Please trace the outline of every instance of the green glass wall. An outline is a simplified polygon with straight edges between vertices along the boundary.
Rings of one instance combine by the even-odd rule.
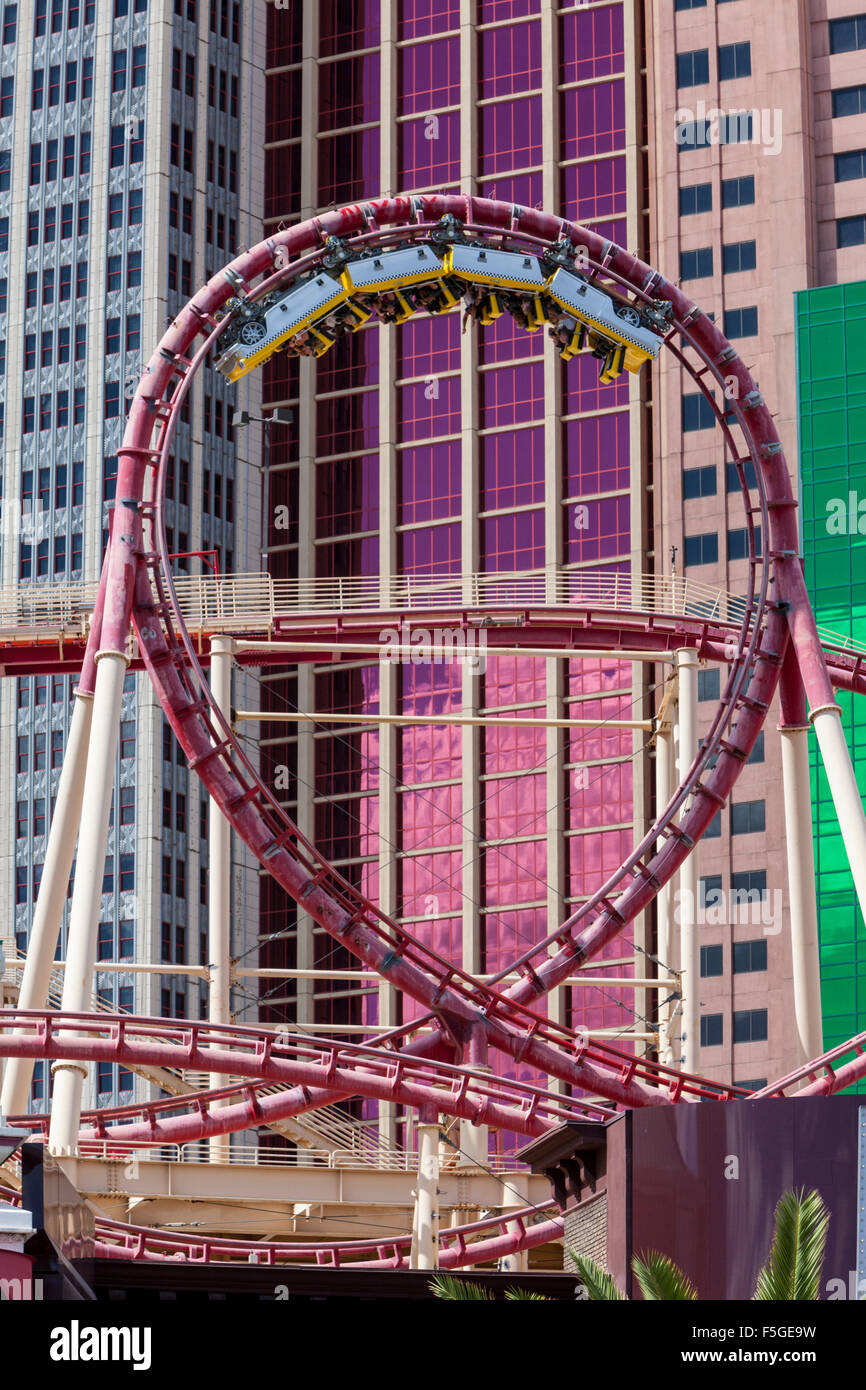
[[[866,642],[866,281],[796,293],[799,409],[801,528],[806,577],[819,625]],[[828,1048],[866,1029],[866,937],[827,781],[811,740],[812,803],[815,830],[824,1040]],[[866,698],[839,693],[838,697],[862,795],[866,796]]]

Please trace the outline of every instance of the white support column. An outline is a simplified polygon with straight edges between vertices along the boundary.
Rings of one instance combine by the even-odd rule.
[[[700,1039],[700,954],[697,927],[698,862],[696,849],[688,855],[679,872],[679,901],[675,913],[680,925],[680,962],[682,999],[681,1067],[693,1073],[699,1071]],[[698,745],[697,722],[697,681],[699,660],[692,649],[679,649],[677,653],[678,691],[678,733],[677,766],[678,780],[682,781],[694,758]]]
[[[808,744],[808,726],[781,726],[782,761],[794,992],[794,1009],[798,1051],[797,1063],[802,1064],[821,1054],[823,1046],[818,930]]]
[[[94,696],[77,692],[64,756],[54,812],[51,821],[43,874],[36,903],[17,1005],[21,1009],[41,1009],[46,1003],[52,967],[58,942],[81,815]],[[29,1109],[30,1089],[34,1064],[32,1059],[10,1058],[7,1063],[0,1102],[0,1114],[21,1115]]]
[[[670,879],[657,893],[657,954],[660,963],[656,968],[656,977],[669,976],[676,967],[677,942],[674,925],[672,881]],[[656,814],[660,813],[668,803],[674,790],[673,768],[674,764],[673,729],[667,709],[656,732],[655,751],[655,772]],[[660,1060],[666,1065],[675,1065],[677,1058],[672,1032],[674,1021],[674,1000],[665,1001],[661,991],[658,996],[659,1052]]]
[[[510,1208],[520,1209],[531,1205],[528,1192],[528,1178],[526,1174],[509,1174],[507,1182],[503,1182],[503,1213]],[[529,1270],[529,1251],[523,1250],[504,1257],[501,1263],[501,1271],[511,1273],[523,1273]]]
[[[97,669],[92,711],[92,725],[83,794],[79,847],[69,926],[62,1009],[69,1012],[87,1012],[93,1008],[93,981],[99,918],[123,689],[128,660],[124,654],[108,651],[96,654]],[[55,1079],[49,1138],[50,1151],[55,1154],[76,1153],[83,1085],[88,1070],[83,1064],[60,1061],[53,1064]]]
[[[418,1144],[418,1169],[414,1211],[411,1267],[421,1269],[434,1269],[438,1267],[439,1244],[438,1231],[439,1209],[439,1127],[437,1115],[420,1115],[417,1126]]]
[[[862,915],[866,921],[866,817],[841,720],[841,711],[835,703],[810,713],[824,764]]]
[[[210,1023],[218,1026],[231,1024],[231,825],[211,797],[208,804],[208,839],[209,843],[208,878],[208,951],[210,974],[208,1015]],[[227,720],[231,720],[231,700],[233,644],[230,638],[214,637],[211,643],[210,683],[216,704]],[[225,1074],[213,1077],[213,1088],[229,1085],[231,1078]],[[215,1152],[216,1146],[211,1143],[209,1153],[210,1161],[221,1161]]]

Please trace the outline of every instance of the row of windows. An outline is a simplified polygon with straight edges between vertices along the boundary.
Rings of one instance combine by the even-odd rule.
[[[739,908],[747,908],[752,904],[759,904],[767,900],[768,894],[766,870],[744,870],[730,873],[731,903]],[[707,875],[699,879],[699,904],[702,909],[709,909],[723,904],[723,881],[721,875]]]
[[[234,251],[237,245],[237,220],[232,217],[227,218],[221,211],[215,214],[209,203],[205,213],[205,238],[209,244]],[[226,240],[226,230],[228,230],[228,240]]]
[[[185,899],[187,888],[187,867],[186,860],[181,857],[173,858],[168,855],[162,855],[161,891],[164,895],[169,896],[173,895],[180,899]]]
[[[53,480],[51,467],[40,468],[35,477],[37,491],[34,499],[34,471],[29,469],[22,471],[22,511],[25,515],[35,507],[39,512],[46,512],[50,507],[53,499],[54,508],[62,509],[68,505],[81,506],[84,500],[84,465],[82,461],[72,463],[71,478],[67,464],[59,464],[55,467]],[[37,705],[39,689],[37,684]]]
[[[121,854],[119,858],[118,870],[115,874],[115,865],[113,857],[106,858],[102,886],[102,894],[114,894],[116,881],[118,892],[135,892],[135,867],[133,854]],[[44,864],[33,864],[32,877],[26,865],[16,865],[15,902],[19,905],[36,900],[41,882]],[[74,874],[71,878],[67,896],[71,896],[74,879]]]
[[[55,334],[51,328],[40,335],[39,365],[43,367],[53,366],[55,359]],[[56,332],[56,360],[59,365],[69,362],[71,357],[71,335],[73,330],[68,327],[61,327]],[[74,328],[74,361],[84,360],[86,356],[87,328],[85,324],[76,324]],[[36,333],[27,333],[24,342],[24,370],[32,370],[37,366]]]
[[[31,209],[28,213],[28,227],[27,246],[33,246],[40,242],[40,226],[42,231],[42,241],[52,242],[57,238],[58,226],[61,240],[69,239],[74,235],[83,236],[87,234],[89,229],[89,200],[84,199],[79,202],[76,216],[75,204],[71,203],[61,204],[59,223],[55,204],[46,205],[41,219],[39,209]]]
[[[717,494],[717,470],[715,465],[705,465],[698,467],[683,469],[683,498],[688,500]],[[729,462],[726,466],[726,492],[731,493],[739,490],[740,483],[736,465]],[[748,486],[755,487],[754,463],[749,459],[745,470]]]
[[[57,536],[53,538],[53,555],[51,543],[47,537],[34,545],[21,541],[19,548],[19,577],[24,580],[36,577],[46,577],[50,574],[60,575],[67,573],[67,546],[65,537]],[[73,573],[81,571],[83,564],[83,536],[79,533],[72,533],[68,554],[69,570]],[[19,753],[18,772],[30,771],[25,759]],[[40,764],[37,760],[34,766],[38,769]]]
[[[173,122],[170,128],[170,162],[176,167],[181,168],[190,174],[194,173],[194,131],[186,127],[182,132],[179,123]]]
[[[230,523],[234,523],[234,479],[224,477],[216,472],[211,475],[211,469],[204,468],[202,478],[202,507],[204,512],[209,513]]]
[[[685,152],[708,148],[715,144],[727,145],[753,142],[754,111],[739,111],[721,115],[715,124],[711,119],[689,120],[680,123],[676,128],[675,137],[679,152]]]
[[[105,349],[106,355],[112,355],[121,352],[121,318],[111,318],[106,320],[105,343]],[[126,318],[125,339],[125,351],[132,352],[139,349],[141,340],[141,322],[139,314],[128,314]]]
[[[684,11],[705,8],[707,4],[707,0],[675,0],[674,7],[675,11]],[[718,4],[726,3],[726,0],[717,0]]]
[[[60,153],[59,141],[56,137],[43,142],[32,142],[30,148],[29,181],[31,186],[56,180],[59,167],[62,171],[62,178],[69,178],[79,176],[89,174],[91,166],[91,132],[83,131],[80,135],[78,151],[76,156],[76,137],[72,135],[63,137],[62,165],[59,163]]]
[[[751,60],[750,43],[746,41],[718,46],[718,81],[732,80],[749,77],[751,73]],[[706,84],[710,78],[708,49],[701,49],[676,54],[676,68],[677,86],[682,88]]]
[[[38,431],[67,427],[71,423],[75,425],[85,423],[85,388],[74,388],[72,394],[68,389],[58,390],[55,397],[52,393],[44,393],[39,397],[38,418]],[[35,432],[37,416],[36,397],[28,395],[23,398],[22,417],[22,431],[25,435]]]
[[[684,563],[686,567],[717,563],[719,558],[718,534],[715,532],[684,536]],[[748,532],[746,528],[738,528],[727,531],[727,561],[735,561],[748,558]],[[757,556],[760,557],[762,550],[761,528],[755,527],[755,547]]]
[[[730,831],[732,835],[764,832],[766,828],[766,819],[765,800],[750,801],[730,804]],[[722,813],[721,808],[705,831],[705,838],[715,838],[721,836],[721,819]]]
[[[230,5],[229,0],[210,0],[210,12],[209,17],[210,31],[224,38],[230,38],[233,43],[238,44],[240,40],[240,0],[234,0]],[[179,13],[181,0],[175,0],[175,12]]]
[[[77,102],[79,93],[79,73],[81,98],[87,100],[93,96],[93,58],[88,57],[81,59],[80,70],[78,60],[68,60],[65,65],[65,81],[63,67],[60,63],[47,68],[47,82],[45,68],[34,69],[32,85],[32,111],[39,111],[45,106],[50,108],[61,104],[61,98],[67,104]]]
[[[207,180],[221,187],[228,187],[229,192],[237,193],[238,169],[238,156],[236,151],[227,149],[223,144],[217,144],[212,140],[208,140],[207,149]],[[228,179],[226,182],[226,169],[228,169]]]
[[[68,301],[72,298],[73,265],[62,265],[57,269],[45,266],[42,271],[41,300],[39,290],[39,272],[33,271],[27,273],[25,285],[25,306],[29,308],[36,307],[40,302],[44,306],[54,304],[56,289],[58,303]],[[75,268],[75,298],[86,298],[88,283],[88,262],[78,262]]]
[[[146,66],[146,44],[133,46],[131,50],[121,49],[112,52],[112,68],[111,89],[113,93],[125,90],[128,83],[133,88],[145,86]]]
[[[124,125],[111,127],[109,164],[110,168],[125,167],[142,161],[144,152],[144,122],[134,120]]]
[[[239,113],[239,81],[237,76],[230,74],[210,64],[208,78],[208,104],[221,112],[229,114],[232,118],[237,118]]]
[[[756,269],[756,241],[750,241],[727,243],[723,244],[723,274],[730,274]],[[711,277],[713,273],[714,263],[713,247],[705,247],[681,252],[680,261],[680,279],[684,280]]]
[[[173,925],[169,922],[163,921],[161,925],[161,961],[169,963],[186,964],[186,927],[182,924]]]
[[[711,181],[682,187],[679,196],[679,216],[687,216],[711,211],[713,204],[713,187]],[[754,176],[743,176],[721,180],[722,208],[727,209],[755,204],[755,183]]]
[[[732,1038],[734,1044],[754,1042],[767,1040],[767,1009],[759,1010],[734,1011],[732,1017]],[[724,1041],[724,1019],[723,1014],[701,1015],[701,1047],[721,1046]]]
[[[765,938],[733,943],[732,954],[732,973],[752,973],[767,970],[767,943]],[[700,975],[705,978],[722,976],[724,972],[724,947],[720,944],[700,947]]]

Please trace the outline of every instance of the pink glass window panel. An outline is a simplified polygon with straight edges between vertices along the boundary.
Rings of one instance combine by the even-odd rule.
[[[276,74],[267,79],[266,88],[266,142],[271,142],[295,138],[301,136],[301,69],[296,69],[292,71]]]
[[[541,0],[480,0],[478,7],[478,23],[483,24],[536,14],[540,12]]]
[[[398,520],[401,524],[438,520],[459,514],[461,507],[461,444],[458,439],[401,450],[398,455],[401,485]]]
[[[501,729],[495,725],[487,725],[483,730],[484,768],[485,774],[510,773],[538,768],[545,762],[545,729],[539,724],[538,730],[503,723]],[[545,710],[540,706],[535,709],[521,709],[518,717],[543,719]],[[495,783],[497,794],[501,796],[506,787],[504,782]],[[496,815],[496,807],[491,803],[491,813]]]
[[[458,112],[450,112],[402,122],[399,127],[399,173],[401,189],[407,191],[417,188],[437,187],[459,177],[460,142]]]
[[[460,532],[459,523],[404,532],[400,534],[400,565],[406,573],[422,574],[449,573],[459,574],[461,569]]]
[[[380,0],[320,0],[319,12],[320,51],[322,56],[377,46],[380,41]]]
[[[619,496],[595,501],[591,500],[581,505],[587,511],[574,507],[566,509],[569,524],[567,529],[565,550],[567,562],[577,562],[611,558],[628,552],[631,544],[629,522],[630,509],[628,496]]]
[[[520,326],[510,314],[504,313],[491,324],[486,326],[479,326],[476,330],[479,336],[481,359],[483,363],[503,362],[521,358],[540,357],[543,352],[544,342],[543,329],[530,333]]]
[[[380,137],[378,127],[367,130],[324,139],[319,142],[319,187],[318,200],[321,207],[334,202],[340,204],[359,199],[378,195],[379,186]]]
[[[401,861],[401,916],[431,916],[460,909],[460,881],[463,857],[459,851],[454,853],[442,853],[423,856],[412,856]]]
[[[270,4],[267,11],[267,30],[266,39],[267,65],[271,67],[282,66],[301,61],[303,32],[302,17],[302,7],[297,5],[279,9]]]
[[[316,796],[333,797],[346,796],[361,789],[371,789],[379,785],[379,769],[378,765],[379,743],[378,731],[367,732],[337,732],[333,738],[317,739],[314,784]],[[363,818],[368,826],[378,825],[378,811],[373,807],[359,801],[357,807],[364,805]]]
[[[565,496],[572,497],[628,487],[630,474],[629,433],[628,413],[622,413],[593,417],[567,422],[563,427],[565,463]]]
[[[627,244],[628,240],[627,225],[626,220],[622,218],[603,221],[594,225],[592,229],[597,235],[618,245]]]
[[[498,840],[519,836],[542,834],[547,813],[546,794],[546,778],[542,775],[516,778],[512,776],[486,783],[483,813],[486,838]],[[544,761],[544,756],[541,752],[533,758],[533,766],[540,767]]]
[[[294,144],[265,151],[265,218],[289,218],[300,212],[300,160],[301,144]]]
[[[348,541],[337,541],[316,547],[316,575],[320,578],[348,578],[360,575],[376,575],[379,571],[379,540],[377,536]]]
[[[328,859],[341,860],[356,857],[361,853],[361,838],[354,800],[320,803],[315,808],[315,843]]]
[[[481,413],[482,428],[492,428],[517,423],[523,423],[542,417],[544,410],[544,387],[543,364],[539,362],[483,372],[480,377]]]
[[[422,439],[459,432],[461,423],[460,414],[460,377],[438,377],[433,384],[435,391],[423,382],[416,383],[398,388],[398,414],[401,436],[405,440]]]
[[[491,649],[487,656],[484,677],[484,705],[490,711],[496,707],[545,699],[546,691],[545,664],[543,660],[529,657],[496,656]]]
[[[567,837],[566,841],[568,861],[569,883],[569,897],[590,894],[600,887],[611,874],[620,867],[631,851],[633,838],[631,829],[601,831]],[[631,810],[630,806],[627,813],[630,820]]]
[[[543,899],[547,892],[546,874],[547,862],[547,847],[544,838],[526,842],[484,849],[482,862],[485,906],[494,906]]]
[[[600,362],[588,353],[582,353],[564,365],[563,376],[564,391],[563,414],[588,413],[627,404],[629,395],[628,374],[624,372],[612,383],[605,385],[599,382]]]
[[[368,385],[377,384],[379,379],[379,331],[375,328],[365,329],[338,339],[330,350],[316,361],[316,389],[320,394]]]
[[[404,39],[418,38],[458,28],[460,21],[460,7],[459,0],[401,0],[399,15],[399,38]]]
[[[606,727],[606,721],[628,719],[634,717],[631,693],[594,700],[582,700],[579,705],[570,706],[571,717],[598,720],[595,728],[572,729],[568,731],[568,756],[570,762],[580,763],[629,754],[632,748],[632,733],[628,730]]]
[[[400,796],[401,822],[401,845],[404,850],[459,847],[461,835],[460,810],[460,786],[445,785],[426,789],[418,793],[406,792]]]
[[[275,552],[268,556],[268,572],[275,579],[296,579],[298,575],[298,554],[296,549]]]
[[[460,95],[460,62],[459,39],[455,37],[435,40],[427,44],[415,44],[400,50],[400,90],[399,115],[427,112],[442,107],[458,104]]]
[[[584,10],[564,16],[561,22],[561,47],[560,80],[564,83],[587,80],[624,72],[624,31],[622,5],[611,5],[600,9]]]
[[[544,563],[544,511],[537,510],[496,517],[485,518],[482,525],[482,562],[485,570],[510,572],[528,570],[542,567]]]
[[[299,389],[299,362],[297,358],[290,358],[283,352],[278,352],[263,367],[264,376],[263,397],[265,405],[270,402],[297,398]],[[297,435],[296,423],[294,427],[280,426],[278,432],[282,441]],[[278,444],[275,431],[271,441],[272,452]]]
[[[462,942],[462,928],[461,919],[458,915],[454,917],[413,923],[411,928],[412,934],[430,949],[446,959],[459,963],[461,958]],[[403,994],[403,1011],[404,1021],[418,1016],[419,1012],[427,1012],[426,1006],[416,1004],[408,995]]]
[[[514,94],[539,87],[541,83],[541,25],[537,22],[499,27],[481,32],[480,38],[479,66],[480,72],[480,97],[485,98]]]
[[[460,369],[460,315],[453,313],[439,316],[426,315],[413,318],[398,328],[398,374],[400,378],[421,377],[432,378],[439,373]]]
[[[618,156],[607,159],[595,160],[563,168],[562,175],[563,214],[568,220],[584,222],[626,212],[627,171],[625,157]]]
[[[317,536],[326,537],[378,528],[379,518],[379,462],[378,453],[319,465],[316,474],[316,486]]]
[[[510,966],[516,957],[547,934],[547,915],[544,908],[527,908],[519,911],[483,914],[481,920],[484,925],[484,966],[487,973],[495,973]],[[504,1066],[514,1067],[513,1061],[503,1057]],[[497,1069],[499,1075],[505,1075],[506,1071]]]
[[[540,163],[542,146],[542,118],[540,96],[497,103],[481,108],[480,137],[480,172],[489,174],[501,171],[522,168]]]
[[[369,712],[379,712],[379,669],[377,665],[316,673],[315,681],[316,709],[338,712],[352,712],[363,709]]]
[[[629,664],[606,657],[597,659],[590,658],[567,663],[567,693],[571,695],[608,692],[631,689],[631,676]]]
[[[603,767],[595,766],[569,772],[569,824],[573,828],[603,827],[617,821],[630,821],[632,816],[632,767],[630,762]]]
[[[320,457],[358,450],[375,448],[378,443],[378,392],[372,391],[317,401],[317,452]]]
[[[493,510],[543,502],[544,490],[544,430],[541,426],[530,429],[523,429],[481,436],[482,511]]]
[[[404,712],[413,714],[430,713],[448,713],[454,700],[460,701],[462,685],[461,673],[453,663],[436,664],[420,662],[413,662],[402,665],[400,685]]]
[[[503,175],[484,181],[481,186],[481,196],[494,200],[529,208],[540,206],[542,198],[542,176],[540,171],[516,175]]]
[[[623,147],[625,140],[625,88],[621,78],[562,92],[563,158],[571,158],[604,153]]]
[[[380,105],[379,54],[319,64],[319,130],[324,131],[334,130],[379,119]]]
[[[298,512],[299,478],[297,469],[270,473],[269,503],[270,507],[268,545],[283,545],[298,542]],[[277,528],[277,520],[288,523]],[[287,511],[278,510],[286,507]]]

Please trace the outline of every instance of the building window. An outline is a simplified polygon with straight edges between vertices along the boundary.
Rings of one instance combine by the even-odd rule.
[[[717,471],[714,465],[695,468],[687,468],[683,470],[683,497],[688,500],[717,494]]]
[[[729,561],[747,559],[749,554],[748,547],[748,532],[746,528],[728,530],[727,537],[727,553]],[[761,557],[761,528],[755,527],[755,544],[756,556]]]
[[[767,1084],[767,1078],[761,1078],[735,1082],[735,1085],[744,1090],[750,1092],[755,1092],[763,1090]]]
[[[766,939],[759,939],[750,941],[734,943],[732,960],[734,973],[753,973],[767,970],[767,944]]]
[[[704,910],[722,906],[722,875],[710,875],[699,878],[699,907]]]
[[[676,12],[691,10],[699,8],[704,8],[708,0],[675,0],[674,8]]]
[[[745,42],[719,46],[718,53],[719,81],[729,80],[747,77],[751,75],[751,66],[750,43]]]
[[[837,248],[842,249],[866,244],[866,214],[838,219],[836,223],[837,235]]]
[[[705,84],[709,82],[709,50],[701,49],[676,54],[676,65],[677,87],[682,88]]]
[[[839,118],[866,113],[866,83],[839,89],[832,91],[832,114],[834,118]]]
[[[724,335],[729,338],[752,337],[758,335],[758,310],[755,305],[743,308],[724,311]]]
[[[0,118],[6,117],[11,115],[13,111],[14,97],[14,77],[4,77],[0,83]]]
[[[739,1043],[767,1041],[767,1024],[768,1014],[766,1009],[733,1012],[733,1043]]]
[[[17,4],[6,4],[3,9],[3,32],[2,39],[3,45],[11,44],[16,42],[17,34],[17,26],[18,8]]]
[[[722,179],[722,209],[732,208],[754,204],[755,200],[755,181],[753,175]]]
[[[118,933],[119,956],[121,959],[132,958],[134,954],[134,921],[130,919],[124,919],[119,922]]]
[[[679,194],[679,213],[681,217],[712,211],[712,183],[702,183],[681,187]]]
[[[718,701],[720,697],[720,671],[718,667],[698,669],[698,701]]]
[[[729,462],[726,466],[726,488],[727,492],[739,491],[741,487],[740,480],[736,464]],[[754,461],[750,457],[742,467],[748,489],[755,490],[757,486]]]
[[[723,245],[723,273],[728,274],[737,273],[756,269],[756,241],[749,241],[730,243]]]
[[[831,54],[844,53],[866,48],[866,13],[858,15],[829,21],[829,46]]]
[[[720,1046],[723,1042],[723,1014],[714,1014],[712,1015],[702,1015],[700,1021],[701,1036],[700,1041],[702,1047]]]
[[[714,945],[712,946],[701,946],[700,951],[700,977],[715,977],[723,975],[723,945]]]
[[[697,431],[713,427],[716,422],[716,416],[710,401],[702,392],[685,394],[682,399],[682,426],[683,432]]]
[[[762,904],[768,900],[767,877],[766,870],[751,870],[731,873],[731,897],[732,907],[755,905]]]
[[[766,821],[765,800],[761,800],[733,803],[731,807],[731,834],[763,833],[766,828]]]
[[[716,838],[720,837],[722,833],[721,816],[721,808],[713,818],[704,834],[704,838]]]
[[[747,760],[747,764],[755,764],[764,762],[765,758],[765,753],[764,732],[760,731]]]
[[[686,280],[710,277],[713,273],[713,251],[711,247],[680,252],[680,280]]]
[[[718,559],[718,538],[715,532],[684,537],[684,562],[686,566],[692,566],[716,563]]]
[[[855,150],[834,155],[835,175],[835,182],[856,180],[866,177],[866,150]]]

